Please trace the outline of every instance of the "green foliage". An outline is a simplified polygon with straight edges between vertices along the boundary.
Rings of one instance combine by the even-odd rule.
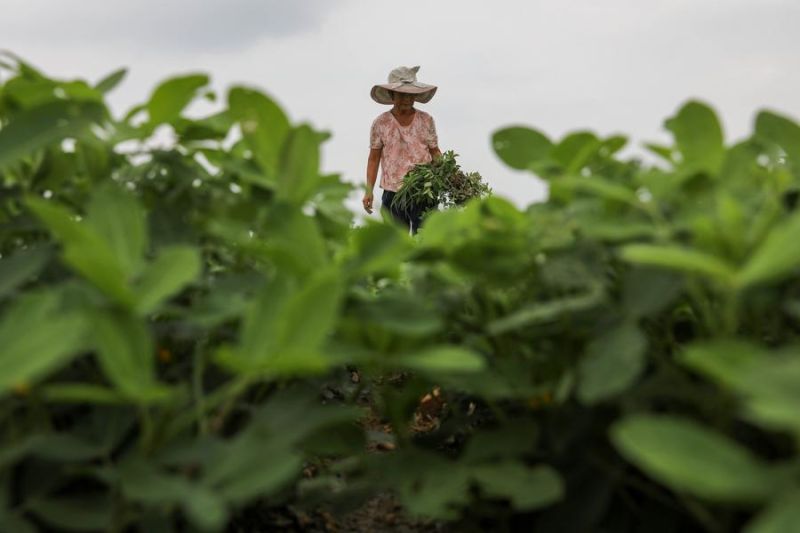
[[[430,163],[417,165],[404,176],[402,185],[393,198],[393,204],[400,210],[409,211],[416,207],[426,212],[440,207],[445,208],[450,208],[463,205],[473,198],[483,198],[491,193],[491,189],[476,172],[464,173],[456,162],[454,152],[449,151]]]
[[[274,100],[256,90],[234,87],[211,116],[193,116],[193,99],[208,96],[209,77],[196,73],[160,83],[148,100],[115,119],[103,98],[124,79],[122,69],[97,82],[53,80],[17,58],[3,56],[0,102],[0,529],[23,532],[44,529],[120,531],[241,530],[245,509],[348,510],[378,492],[391,491],[408,514],[450,522],[454,530],[615,531],[791,531],[798,519],[800,254],[796,253],[799,125],[775,112],[758,113],[752,137],[726,145],[718,117],[708,105],[690,101],[665,123],[675,142],[647,147],[663,159],[655,167],[618,155],[628,139],[578,130],[556,140],[521,125],[495,131],[491,143],[505,164],[548,180],[551,198],[522,210],[489,192],[479,175],[461,173],[452,153],[409,174],[431,207],[464,206],[432,213],[417,240],[379,221],[355,227],[343,203],[352,187],[319,169],[324,133],[292,121]],[[175,144],[154,150],[147,141],[161,125],[175,130]],[[438,406],[427,429],[424,397]],[[376,442],[393,444],[393,452],[374,452]]]
[[[682,172],[693,173],[703,172],[712,176],[716,175],[722,164],[725,152],[723,135],[721,127],[714,111],[703,103],[693,101],[684,105],[674,117],[667,120],[665,126],[673,133],[681,158],[679,166]]]
[[[232,352],[224,348],[219,355],[219,362],[247,375],[272,374],[307,374],[325,370],[330,364],[321,352],[321,346],[332,330],[337,316],[341,298],[341,287],[336,271],[320,273],[301,286],[289,279],[277,276],[266,283],[243,319],[240,347]]]
[[[675,490],[691,493],[710,500],[733,501],[758,501],[766,499],[781,488],[779,476],[747,451],[724,437],[706,429],[696,423],[674,417],[641,415],[627,417],[612,428],[612,440],[617,447],[630,461]]]
[[[512,127],[495,132],[492,137],[492,145],[498,156],[510,167],[520,170],[531,170],[542,161],[546,160],[553,148],[552,142],[543,134],[539,131],[524,127]]]
[[[6,167],[22,158],[63,139],[82,135],[92,123],[102,118],[102,105],[93,101],[53,101],[46,104],[16,113],[10,117],[0,133],[0,167]]]
[[[196,74],[168,79],[157,86],[145,107],[148,113],[149,123],[152,127],[158,124],[173,122],[180,116],[184,109],[195,97],[198,91],[209,83],[209,77],[203,74]]]
[[[107,93],[110,92],[122,82],[127,75],[127,69],[121,68],[111,73],[102,79],[95,85],[95,89],[103,93]]]
[[[636,380],[644,368],[647,339],[633,322],[625,322],[599,335],[589,343],[586,353],[579,363],[578,372],[580,383],[578,390],[578,398],[587,403],[593,403],[605,399],[628,389]]]
[[[800,172],[800,126],[789,118],[773,113],[766,111],[762,111],[757,117],[755,127],[756,136],[768,144],[772,144],[778,147],[787,155],[796,177]]]
[[[39,379],[66,363],[82,348],[84,334],[87,324],[84,317],[74,312],[64,312],[59,310],[61,296],[57,291],[28,294],[21,297],[6,311],[0,324],[0,341],[3,347],[3,356],[0,365],[3,371],[0,380],[0,391],[5,394],[14,387],[27,387],[30,382]]]
[[[278,167],[282,148],[290,129],[290,124],[288,119],[281,108],[267,96],[257,91],[243,88],[235,88],[230,91],[228,98],[230,113],[241,126],[243,138],[261,168],[262,176],[260,184],[265,185],[276,185],[278,178]]]

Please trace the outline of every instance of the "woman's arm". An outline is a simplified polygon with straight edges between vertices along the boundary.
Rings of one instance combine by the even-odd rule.
[[[366,190],[362,202],[365,211],[370,214],[373,212],[373,191],[377,178],[378,170],[382,152],[382,148],[371,148],[369,154],[366,173]]]
[[[443,156],[439,148],[438,135],[436,129],[435,122],[432,116],[428,115],[429,122],[425,140],[432,159],[433,161]]]

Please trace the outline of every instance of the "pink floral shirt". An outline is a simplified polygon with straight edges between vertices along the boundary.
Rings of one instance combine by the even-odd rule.
[[[383,113],[376,118],[372,125],[370,135],[370,149],[382,149],[380,165],[382,169],[381,187],[385,190],[396,191],[400,188],[404,175],[417,164],[428,163],[432,160],[429,149],[438,148],[438,140],[433,118],[426,112],[416,110],[410,126],[402,126],[389,111]]]

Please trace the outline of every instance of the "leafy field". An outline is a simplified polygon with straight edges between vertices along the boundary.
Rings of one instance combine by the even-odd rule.
[[[550,199],[522,210],[493,195],[431,216],[415,239],[391,224],[370,221],[354,229],[344,202],[352,186],[319,170],[320,146],[329,134],[292,121],[272,99],[257,90],[237,86],[220,96],[225,110],[197,120],[183,115],[195,98],[210,97],[205,74],[169,78],[122,118],[112,117],[103,99],[125,77],[122,70],[97,83],[52,79],[13,57],[1,58],[0,104],[0,531],[234,531],[311,529],[299,516],[342,515],[381,494],[392,494],[408,516],[457,531],[711,531],[788,532],[800,529],[800,277],[800,215],[795,211],[800,177],[800,126],[775,112],[759,112],[750,139],[727,145],[712,108],[690,101],[665,123],[675,143],[648,147],[663,160],[652,166],[618,156],[628,140],[579,131],[556,141],[524,126],[496,130],[491,139],[498,156],[512,168],[528,170],[549,181]],[[149,139],[166,129],[175,133],[175,146],[155,149]]]

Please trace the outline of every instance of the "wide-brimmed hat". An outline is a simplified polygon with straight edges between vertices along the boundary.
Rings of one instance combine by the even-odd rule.
[[[370,94],[373,100],[379,103],[391,105],[393,103],[390,91],[405,93],[414,95],[416,101],[422,103],[426,103],[431,100],[437,90],[436,86],[425,84],[417,81],[416,75],[420,67],[415,65],[414,67],[398,67],[392,70],[389,75],[387,84],[381,84],[373,86]]]

